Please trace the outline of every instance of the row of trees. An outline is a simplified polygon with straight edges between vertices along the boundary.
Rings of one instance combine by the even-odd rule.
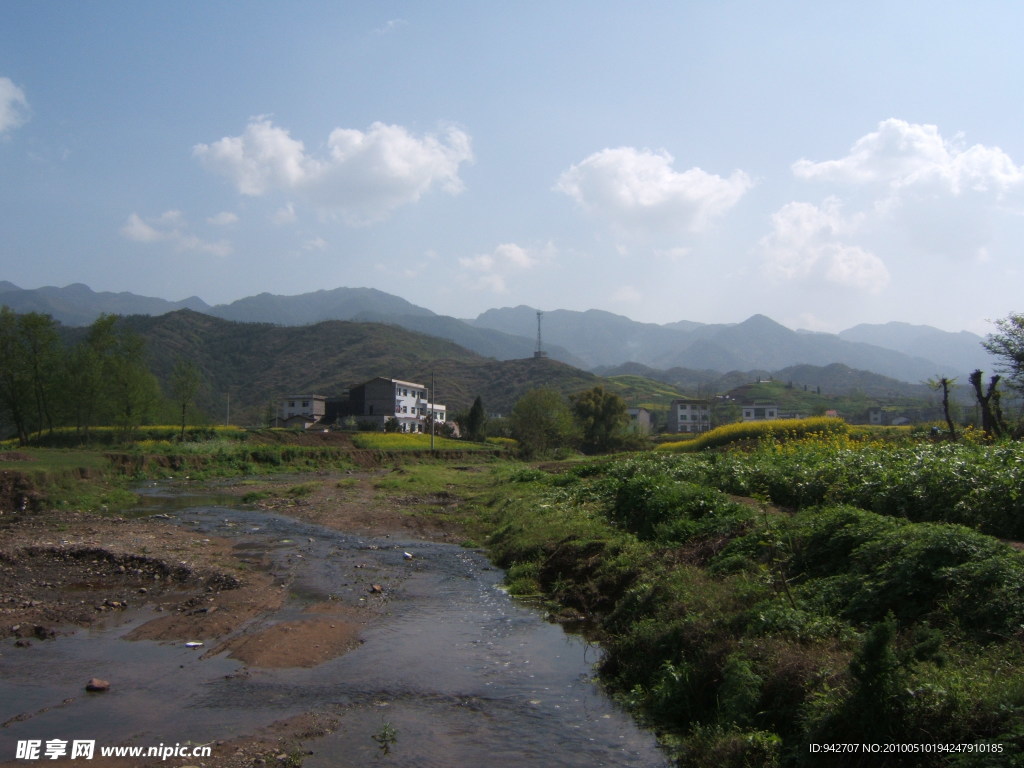
[[[114,426],[125,439],[140,425],[148,422],[167,401],[149,367],[144,339],[118,326],[117,316],[105,315],[97,318],[78,342],[69,345],[62,341],[58,324],[48,315],[37,313],[17,314],[2,306],[0,314],[0,421],[4,433],[14,433],[23,445],[34,433],[50,432],[59,427],[71,427],[86,436],[90,428],[99,425]],[[180,360],[171,378],[171,398],[176,415],[180,413],[182,427],[200,384],[200,375],[194,364]]]
[[[478,396],[469,411],[455,416],[464,438],[481,441],[486,435],[511,437],[517,440],[520,453],[524,458],[534,458],[553,454],[565,449],[578,449],[591,454],[638,447],[638,438],[628,431],[629,419],[625,401],[618,395],[598,386],[566,398],[556,390],[545,388],[529,391],[517,401],[508,419],[488,420],[481,400]]]

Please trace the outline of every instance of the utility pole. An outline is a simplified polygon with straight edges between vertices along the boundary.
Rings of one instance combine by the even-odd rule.
[[[430,419],[431,433],[431,439],[430,448],[432,453],[434,450],[435,422],[436,421],[435,414],[434,402],[436,398],[434,390],[435,384],[433,370],[431,373],[431,383],[428,401],[428,414]]]

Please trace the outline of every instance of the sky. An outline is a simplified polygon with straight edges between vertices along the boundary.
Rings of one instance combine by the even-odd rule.
[[[995,320],[1024,309],[1024,65],[1024,3],[1005,2],[841,2],[526,0],[514,3],[349,1],[237,2],[38,1],[0,6],[0,277],[23,288],[84,283],[94,289],[221,304],[263,292],[291,295],[345,286],[378,288],[438,313],[469,319],[490,308],[525,305],[539,309],[604,310],[645,322],[739,322],[759,312],[791,328],[835,332],[862,323],[906,322],[988,334]]]

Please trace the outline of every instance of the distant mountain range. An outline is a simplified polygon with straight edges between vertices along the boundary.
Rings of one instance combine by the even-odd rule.
[[[968,332],[950,333],[927,326],[893,323],[859,326],[834,334],[794,331],[760,314],[736,324],[706,324],[684,321],[663,325],[637,322],[623,316],[599,310],[584,311],[556,310],[542,313],[543,348],[549,357],[585,370],[606,370],[632,363],[657,372],[678,369],[723,373],[755,370],[772,372],[799,365],[826,366],[837,364],[914,384],[936,376],[963,377],[976,368],[991,372],[995,362],[982,346],[982,337]],[[184,309],[232,321],[266,323],[282,326],[302,326],[333,320],[393,325],[451,342],[484,357],[507,361],[532,357],[536,347],[537,310],[526,306],[488,310],[472,320],[438,315],[392,294],[369,288],[337,288],[288,297],[266,293],[211,307],[196,296],[177,302],[125,293],[95,292],[83,284],[23,290],[10,282],[0,282],[0,303],[18,312],[42,312],[69,326],[87,325],[102,313],[157,316]]]

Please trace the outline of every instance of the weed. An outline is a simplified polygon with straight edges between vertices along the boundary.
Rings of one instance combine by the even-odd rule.
[[[377,732],[372,735],[373,740],[377,742],[383,755],[389,754],[391,749],[397,742],[398,732],[390,722],[385,721]]]
[[[291,498],[299,498],[311,495],[313,493],[319,488],[319,484],[311,482],[292,486],[285,491],[285,495]]]

